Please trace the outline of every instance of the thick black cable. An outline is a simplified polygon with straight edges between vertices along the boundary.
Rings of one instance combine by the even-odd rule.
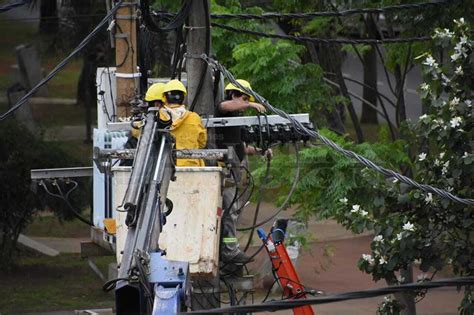
[[[276,13],[250,14],[245,13],[235,14],[211,14],[211,17],[215,19],[230,19],[261,20],[285,18],[300,19],[298,18],[307,19],[318,17],[343,17],[356,14],[383,14],[395,12],[402,10],[426,8],[452,4],[455,1],[441,0],[435,1],[418,3],[394,5],[377,8],[360,8],[337,11],[314,12],[302,13]],[[170,13],[158,12],[154,15],[165,15],[168,17],[172,17],[176,14]]]
[[[259,188],[259,195],[255,211],[252,227],[250,230],[251,231],[244,249],[244,253],[245,251],[246,253],[249,248],[252,241],[255,230],[255,226],[258,219],[259,212],[262,200],[263,200],[263,190],[268,180],[269,175],[270,173],[271,159],[267,157],[267,161],[265,174],[263,179]]]
[[[290,40],[302,43],[306,43],[308,42],[312,43],[329,44],[382,44],[405,43],[420,42],[427,41],[431,41],[433,37],[427,36],[401,38],[375,39],[338,39],[322,38],[318,38],[303,36],[284,35],[278,34],[273,34],[262,32],[233,27],[228,25],[212,22],[211,26],[220,28],[237,33],[241,33],[263,37],[270,38],[274,38]]]
[[[192,0],[183,0],[182,5],[178,13],[173,15],[171,21],[165,27],[161,27],[155,22],[151,16],[150,5],[149,0],[141,0],[141,4],[140,8],[142,12],[143,21],[144,21],[146,28],[155,33],[162,32],[166,32],[171,31],[183,26],[190,13],[191,3]]]
[[[278,301],[272,301],[260,304],[248,305],[244,305],[222,308],[211,309],[200,311],[193,311],[184,314],[224,314],[234,312],[239,313],[251,312],[274,311],[289,309],[302,306],[324,304],[350,300],[370,298],[385,295],[409,291],[430,289],[444,287],[457,287],[474,285],[474,277],[461,277],[427,282],[406,284],[381,288],[357,291],[348,292],[305,299]]]
[[[2,13],[10,10],[11,9],[27,4],[28,4],[32,1],[30,0],[19,0],[19,1],[8,3],[2,6],[0,6],[0,13]]]
[[[104,292],[108,292],[114,289],[115,289],[117,281],[129,281],[129,279],[127,278],[114,278],[116,279],[112,279],[104,283],[103,287],[102,285],[102,289]]]
[[[23,105],[25,104],[28,99],[32,96],[44,85],[49,81],[81,51],[99,32],[108,22],[113,16],[116,12],[121,6],[124,0],[120,0],[107,14],[102,20],[94,29],[91,33],[89,33],[73,51],[63,60],[44,78],[27,93],[12,107],[10,109],[0,116],[0,122],[4,120],[15,111]]]
[[[294,177],[292,185],[286,197],[281,206],[274,210],[273,214],[267,218],[263,220],[258,223],[254,223],[252,226],[246,227],[237,228],[237,231],[245,231],[253,229],[261,226],[269,222],[277,216],[284,210],[286,209],[296,188],[299,181],[300,173],[300,161],[298,144],[295,142],[295,148],[296,168]]]
[[[254,91],[242,86],[228,70],[218,62],[210,57],[199,57],[204,58],[217,69],[221,71],[228,80],[241,89],[250,95],[254,96],[257,101],[272,112],[290,121],[292,124],[296,132],[319,140],[324,144],[352,159],[356,160],[367,167],[380,173],[388,177],[393,177],[406,184],[417,188],[425,192],[433,193],[443,198],[449,199],[456,202],[468,205],[474,205],[474,199],[464,198],[459,197],[445,190],[425,184],[421,184],[410,178],[400,174],[392,170],[379,166],[370,160],[352,151],[344,149],[334,142],[323,136],[316,130],[309,129],[300,122],[296,120],[287,113],[273,106],[264,98]]]
[[[64,201],[64,202],[67,206],[72,214],[78,219],[82,222],[88,225],[93,226],[94,226],[93,222],[92,222],[81,215],[73,206],[70,202],[68,198],[71,192],[76,189],[78,185],[76,181],[71,181],[75,186],[71,189],[65,194],[62,191],[58,183],[53,182],[52,185],[56,187],[59,193],[58,195],[54,193],[49,190],[45,181],[41,181],[38,185],[42,186],[48,195],[55,197]]]

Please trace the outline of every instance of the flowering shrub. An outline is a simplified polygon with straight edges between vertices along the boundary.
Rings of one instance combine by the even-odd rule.
[[[464,19],[455,20],[455,30],[436,30],[434,38],[438,52],[448,52],[448,57],[444,59],[435,57],[435,51],[423,55],[421,64],[425,82],[420,85],[419,90],[426,113],[419,118],[418,122],[409,125],[409,135],[413,146],[417,151],[413,164],[414,178],[420,182],[444,189],[466,198],[472,198],[473,167],[474,155],[472,92],[474,69],[473,41],[469,38],[470,32]],[[402,211],[385,216],[367,217],[367,226],[373,226],[376,235],[371,244],[372,254],[363,254],[359,262],[359,267],[364,271],[373,275],[375,280],[382,278],[393,284],[406,282],[397,272],[413,264],[418,265],[422,273],[417,280],[422,281],[430,280],[426,272],[435,272],[450,264],[456,275],[474,275],[474,247],[472,236],[474,228],[473,208],[418,190],[401,187],[396,179],[393,183],[401,192],[397,204],[404,207]],[[461,314],[473,314],[473,306],[471,289],[467,288],[460,310]],[[395,309],[389,301],[385,301],[378,309],[379,314],[393,314]],[[353,221],[360,220],[357,216]]]
[[[474,246],[473,241],[474,221],[473,208],[414,188],[362,166],[354,160],[344,158],[326,145],[301,150],[300,159],[302,177],[291,201],[298,205],[297,215],[305,221],[311,216],[322,218],[333,218],[356,234],[368,230],[373,231],[375,235],[371,243],[371,252],[363,254],[358,263],[359,269],[373,276],[376,281],[382,279],[391,285],[402,284],[412,280],[403,275],[413,266],[420,268],[421,274],[416,281],[429,281],[434,273],[449,265],[456,275],[474,275]],[[324,130],[319,131],[344,148],[365,156],[379,165],[401,172],[408,169],[418,182],[445,189],[465,198],[473,198],[472,183],[474,176],[472,89],[474,85],[474,56],[472,52],[473,41],[469,38],[470,32],[462,19],[456,21],[454,30],[436,30],[434,37],[434,50],[419,57],[424,76],[424,83],[420,85],[419,91],[426,112],[416,123],[408,123],[405,139],[409,139],[409,146],[401,140],[393,142],[381,134],[377,143],[364,143],[356,145],[343,138]],[[292,156],[276,156],[272,164],[272,176],[266,186],[277,189],[283,194],[289,190],[293,175],[289,170],[296,162]],[[415,292],[415,296],[405,292],[399,300],[387,298],[376,311],[380,314],[398,314],[406,301],[417,296],[422,297],[424,292]],[[471,290],[467,288],[460,310],[461,314],[474,314]],[[264,169],[256,171],[256,178],[262,177]],[[407,156],[407,150],[413,157]]]

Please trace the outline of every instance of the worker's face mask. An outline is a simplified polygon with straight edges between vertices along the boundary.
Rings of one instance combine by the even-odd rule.
[[[184,102],[184,93],[181,91],[170,91],[165,94],[165,95],[168,104],[183,104]]]
[[[184,105],[174,104],[170,105],[165,105],[161,111],[164,115],[166,119],[170,119],[174,122],[182,118],[186,112],[187,111]]]

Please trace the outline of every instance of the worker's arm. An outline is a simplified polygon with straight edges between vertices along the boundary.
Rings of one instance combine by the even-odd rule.
[[[262,152],[262,149],[260,149],[254,146],[246,146],[245,145],[244,150],[247,155],[255,155]],[[273,153],[271,149],[269,147],[262,155],[267,157],[271,159],[273,157]]]
[[[256,110],[261,113],[265,113],[266,109],[263,105],[253,102],[248,101],[244,101],[240,99],[232,99],[234,100],[229,100],[221,102],[218,106],[219,111],[222,113],[241,111],[250,108],[252,108]]]
[[[207,130],[200,122],[199,126],[198,143],[198,147],[201,148],[201,149],[206,147],[207,139]]]

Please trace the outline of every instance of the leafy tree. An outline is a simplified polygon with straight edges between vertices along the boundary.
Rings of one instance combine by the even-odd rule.
[[[36,194],[37,187],[30,179],[30,169],[79,165],[79,161],[70,157],[57,145],[40,140],[30,133],[25,128],[14,121],[10,120],[0,124],[0,169],[0,261],[0,269],[10,268],[15,261],[16,243],[19,235],[29,222],[37,211],[47,206],[57,212],[60,218],[68,219],[72,217],[62,201],[54,200],[47,197],[40,191]],[[77,207],[82,207],[88,199],[83,190],[73,196],[71,202]]]
[[[474,223],[472,206],[467,206],[420,191],[361,166],[356,161],[342,158],[330,148],[318,146],[301,151],[302,178],[292,200],[298,207],[297,215],[305,219],[311,216],[335,218],[347,228],[358,234],[367,229],[375,232],[375,236],[371,244],[371,253],[362,255],[358,265],[361,270],[372,275],[375,281],[382,279],[389,284],[413,283],[411,266],[419,267],[421,274],[418,281],[430,281],[429,273],[433,274],[449,265],[456,275],[474,275],[474,257],[472,232]],[[455,31],[437,29],[434,36],[436,44],[432,50],[421,57],[425,81],[420,87],[420,94],[427,111],[416,123],[407,125],[404,137],[411,142],[390,141],[385,130],[377,143],[355,145],[340,137],[324,132],[324,134],[343,147],[361,154],[382,166],[403,172],[411,169],[415,180],[451,191],[466,198],[472,198],[473,162],[473,125],[472,110],[474,62],[472,51],[473,44],[467,24],[461,19],[455,21]],[[377,311],[382,314],[416,314],[412,299],[423,296],[424,292],[396,294],[396,300],[388,296]],[[294,161],[285,156],[275,158],[276,167],[273,171],[272,183],[283,187],[282,192],[287,192],[291,183],[287,170],[292,167]],[[471,289],[467,287],[460,310],[461,314],[472,314],[474,308]],[[406,154],[413,151],[414,158]]]

